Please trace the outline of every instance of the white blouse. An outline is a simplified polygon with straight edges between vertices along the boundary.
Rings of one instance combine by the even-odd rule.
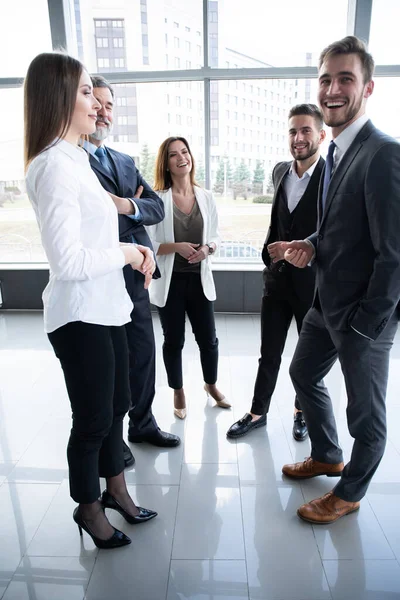
[[[126,290],[122,271],[125,261],[123,252],[119,246],[117,209],[91,169],[86,151],[62,139],[54,146],[44,151],[32,161],[27,172],[26,183],[28,195],[35,212],[41,235],[42,242],[50,267],[50,280],[43,293],[45,331],[49,333],[70,322],[81,321],[94,324],[119,326],[129,322],[133,306]]]

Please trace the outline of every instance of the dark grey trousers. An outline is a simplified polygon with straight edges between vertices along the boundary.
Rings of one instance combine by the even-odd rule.
[[[390,351],[397,328],[398,318],[395,312],[376,341],[371,341],[351,329],[344,331],[335,331],[328,327],[320,310],[312,307],[304,319],[298,343],[290,368],[290,374],[306,420],[312,446],[311,453],[312,458],[318,461],[334,464],[343,461],[342,451],[339,445],[335,419],[330,397],[323,380],[335,362],[339,358],[345,382],[347,395],[347,419],[349,431],[354,440],[351,456],[334,491],[337,496],[347,501],[358,501],[363,497],[384,453],[386,442],[386,407],[385,402],[388,374]]]

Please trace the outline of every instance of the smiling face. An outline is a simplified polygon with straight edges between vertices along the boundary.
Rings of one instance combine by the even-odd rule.
[[[321,144],[325,137],[325,132],[318,127],[316,120],[312,115],[295,115],[289,119],[289,148],[293,158],[297,161],[304,161],[310,158],[317,153]]]
[[[338,135],[355,120],[365,113],[366,101],[373,91],[374,85],[373,80],[365,83],[360,57],[356,54],[340,54],[326,58],[319,71],[319,86],[318,99],[325,123],[333,128],[334,138]]]
[[[96,127],[97,110],[101,107],[93,95],[91,80],[89,74],[83,69],[79,82],[75,106],[67,136],[73,138],[93,133]]]
[[[96,142],[100,142],[106,139],[112,131],[113,119],[113,110],[114,104],[111,92],[107,87],[95,87],[92,92],[100,105],[97,115],[96,126],[95,132],[90,137],[90,141],[98,145]]]
[[[168,148],[168,168],[172,176],[182,177],[190,174],[192,167],[192,161],[191,156],[187,147],[182,141],[177,140],[171,143]]]

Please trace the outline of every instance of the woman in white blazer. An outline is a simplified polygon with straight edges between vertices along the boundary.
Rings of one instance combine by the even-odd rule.
[[[218,366],[218,340],[216,336],[213,303],[216,297],[209,256],[215,252],[219,240],[217,211],[212,194],[195,184],[195,166],[187,140],[182,137],[170,137],[161,144],[156,161],[156,179],[154,188],[164,203],[165,219],[158,224],[147,228],[156,254],[161,277],[151,282],[149,290],[151,302],[157,306],[164,334],[163,355],[169,385],[174,391],[174,414],[181,419],[186,418],[186,405],[182,373],[182,351],[185,339],[185,316],[188,315],[199,348],[204,381],[204,390],[223,408],[230,408],[229,404],[216,386]]]
[[[71,497],[79,504],[72,514],[81,535],[84,528],[99,548],[113,548],[129,544],[131,539],[110,524],[104,512],[106,507],[118,510],[129,523],[138,523],[154,517],[157,513],[136,506],[129,495],[124,478],[122,423],[130,402],[128,349],[124,324],[130,321],[132,304],[125,288],[122,268],[128,264],[144,273],[148,285],[155,267],[152,253],[129,244],[119,246],[117,209],[91,169],[87,154],[78,145],[80,135],[94,133],[99,104],[94,97],[90,76],[79,61],[62,53],[45,53],[37,56],[30,65],[25,81],[25,155],[27,191],[35,212],[50,269],[50,279],[43,295],[45,330],[63,369],[72,411],[72,427],[67,449]],[[106,478],[106,488],[100,500],[100,477]]]

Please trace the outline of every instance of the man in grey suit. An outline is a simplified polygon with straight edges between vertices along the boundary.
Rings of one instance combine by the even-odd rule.
[[[366,101],[375,88],[372,79],[374,63],[363,42],[351,36],[329,46],[321,53],[319,67],[319,102],[326,124],[332,127],[333,140],[330,145],[319,192],[319,220],[317,232],[306,240],[271,244],[268,251],[274,261],[284,258],[294,266],[304,267],[314,259],[316,263],[316,291],[312,307],[305,318],[290,370],[291,377],[307,422],[311,444],[311,456],[303,462],[283,466],[283,472],[286,476],[301,480],[321,475],[338,476],[340,480],[331,492],[300,507],[297,515],[311,523],[331,523],[343,516],[357,510],[384,453],[386,441],[386,409],[385,404],[390,350],[397,327],[396,307],[400,296],[400,144],[376,129],[365,114]],[[350,433],[354,440],[350,461],[344,467],[331,400],[323,380],[338,357],[340,362],[347,390],[347,420]]]

